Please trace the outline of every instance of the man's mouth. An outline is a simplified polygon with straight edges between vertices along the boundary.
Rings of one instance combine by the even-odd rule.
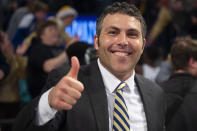
[[[124,52],[111,52],[114,54],[118,56],[128,56],[132,53]]]
[[[113,54],[117,56],[119,56],[123,57],[132,55],[133,51],[133,49],[132,48],[128,46],[122,47],[123,46],[113,45],[115,46],[111,46],[109,49],[109,51]]]

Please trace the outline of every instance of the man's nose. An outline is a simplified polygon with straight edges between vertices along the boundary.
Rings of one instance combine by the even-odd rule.
[[[121,32],[118,37],[119,43],[119,44],[126,45],[128,44],[128,40],[127,36],[125,32]]]

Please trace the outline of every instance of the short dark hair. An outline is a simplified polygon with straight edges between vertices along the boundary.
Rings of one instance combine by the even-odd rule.
[[[148,58],[149,59],[154,62],[155,61],[159,58],[160,54],[159,53],[159,49],[155,46],[147,46],[149,47],[145,48],[144,52],[144,56],[145,54]]]
[[[36,33],[38,38],[40,38],[40,37],[44,32],[47,27],[52,26],[56,26],[57,28],[57,24],[53,21],[51,20],[47,20],[39,22],[36,26]]]
[[[197,60],[197,41],[195,40],[181,40],[173,44],[173,45],[171,49],[171,53],[172,63],[175,70],[182,69],[186,69],[188,65],[189,59],[192,58],[195,60]]]
[[[125,2],[116,2],[111,5],[110,5],[107,7],[105,9],[98,18],[96,24],[96,34],[99,36],[101,32],[102,28],[103,21],[105,17],[109,14],[117,14],[115,13],[125,14],[136,18],[141,24],[142,36],[144,39],[146,35],[146,31],[147,29],[145,21],[141,14],[139,10],[135,5],[129,4]]]

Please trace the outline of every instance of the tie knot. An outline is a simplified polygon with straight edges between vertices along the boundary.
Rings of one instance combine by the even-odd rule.
[[[125,86],[126,88],[127,84],[124,82],[122,82],[118,85],[117,90],[121,90],[122,91]]]

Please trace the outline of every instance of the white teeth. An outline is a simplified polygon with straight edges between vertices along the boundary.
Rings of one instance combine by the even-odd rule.
[[[120,56],[127,56],[129,54],[127,53],[120,52],[116,52],[113,54]]]

